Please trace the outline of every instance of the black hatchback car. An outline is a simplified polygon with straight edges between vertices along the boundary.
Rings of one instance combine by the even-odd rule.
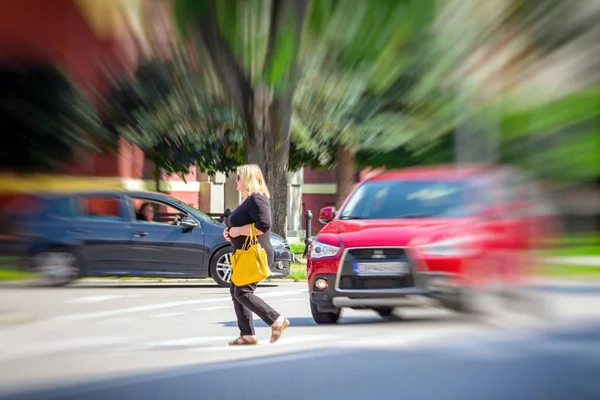
[[[42,275],[47,282],[53,285],[65,285],[80,277],[104,277],[108,276],[125,277],[201,278],[212,277],[219,286],[228,287],[232,272],[231,262],[232,248],[223,236],[224,224],[185,203],[165,194],[151,192],[97,191],[62,194],[37,194],[33,196],[35,205],[25,216],[11,218],[18,233],[11,242],[3,241],[1,252],[24,255],[29,269]],[[289,244],[279,236],[271,233],[271,241],[275,251],[275,261],[272,266],[272,277],[287,277],[290,273],[290,264],[293,258]],[[148,205],[152,207],[155,216],[151,222],[141,219],[141,209]]]

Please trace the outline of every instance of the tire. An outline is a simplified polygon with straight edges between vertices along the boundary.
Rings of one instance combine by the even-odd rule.
[[[215,253],[211,260],[210,269],[210,274],[214,281],[221,287],[230,287],[232,269],[231,258],[233,251],[231,247],[225,247]]]
[[[56,287],[66,286],[71,283],[81,276],[81,266],[77,256],[68,250],[60,250],[56,249],[42,252],[33,255],[31,260],[33,264],[32,271],[33,272],[42,276],[41,278],[34,281],[35,286]]]
[[[323,312],[319,311],[317,306],[310,300],[311,312],[314,321],[319,325],[332,324],[336,324],[340,317],[341,313],[341,309],[338,308],[336,312]]]
[[[392,316],[394,309],[393,307],[379,307],[372,309],[376,312],[382,317],[384,318]]]

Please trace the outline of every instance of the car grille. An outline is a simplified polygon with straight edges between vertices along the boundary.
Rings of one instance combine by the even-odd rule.
[[[340,289],[345,290],[365,290],[388,289],[394,289],[410,287],[414,286],[414,280],[412,276],[402,277],[350,277],[342,277],[340,281]]]
[[[390,259],[406,259],[406,254],[405,249],[401,248],[362,248],[360,249],[350,249],[347,254],[347,257],[352,257],[361,260],[369,260],[375,257],[380,256],[384,256]]]
[[[343,260],[340,273],[339,290],[374,290],[399,289],[403,288],[414,287],[415,283],[414,274],[410,273],[402,276],[359,276],[354,273],[353,267],[355,262],[391,262],[398,261],[411,263],[404,248],[360,248],[348,250]]]

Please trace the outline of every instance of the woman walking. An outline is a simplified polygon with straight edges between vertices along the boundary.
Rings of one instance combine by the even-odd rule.
[[[224,232],[225,239],[231,242],[234,252],[242,248],[248,236],[252,234],[252,223],[255,228],[255,233],[261,246],[266,250],[269,267],[273,263],[274,251],[270,241],[271,216],[270,195],[260,168],[256,165],[244,165],[238,168],[236,180],[236,188],[242,195],[242,202],[230,215],[226,221],[227,228]],[[240,337],[229,343],[231,345],[254,345],[258,343],[255,333],[252,312],[257,315],[270,326],[272,332],[270,342],[274,343],[280,338],[283,332],[291,322],[283,317],[263,300],[254,294],[257,287],[257,283],[241,286],[237,286],[231,281],[230,288],[240,333]]]

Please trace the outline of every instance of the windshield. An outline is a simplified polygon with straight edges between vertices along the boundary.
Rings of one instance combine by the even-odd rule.
[[[464,205],[464,183],[459,181],[373,181],[362,184],[354,193],[340,214],[340,219],[382,219],[401,218],[456,217],[464,216],[468,210]]]
[[[219,222],[213,219],[213,218],[197,209],[196,208],[173,197],[168,195],[164,195],[167,197],[173,202],[177,204],[183,208],[189,211],[191,211],[196,215],[203,219],[218,223]]]

